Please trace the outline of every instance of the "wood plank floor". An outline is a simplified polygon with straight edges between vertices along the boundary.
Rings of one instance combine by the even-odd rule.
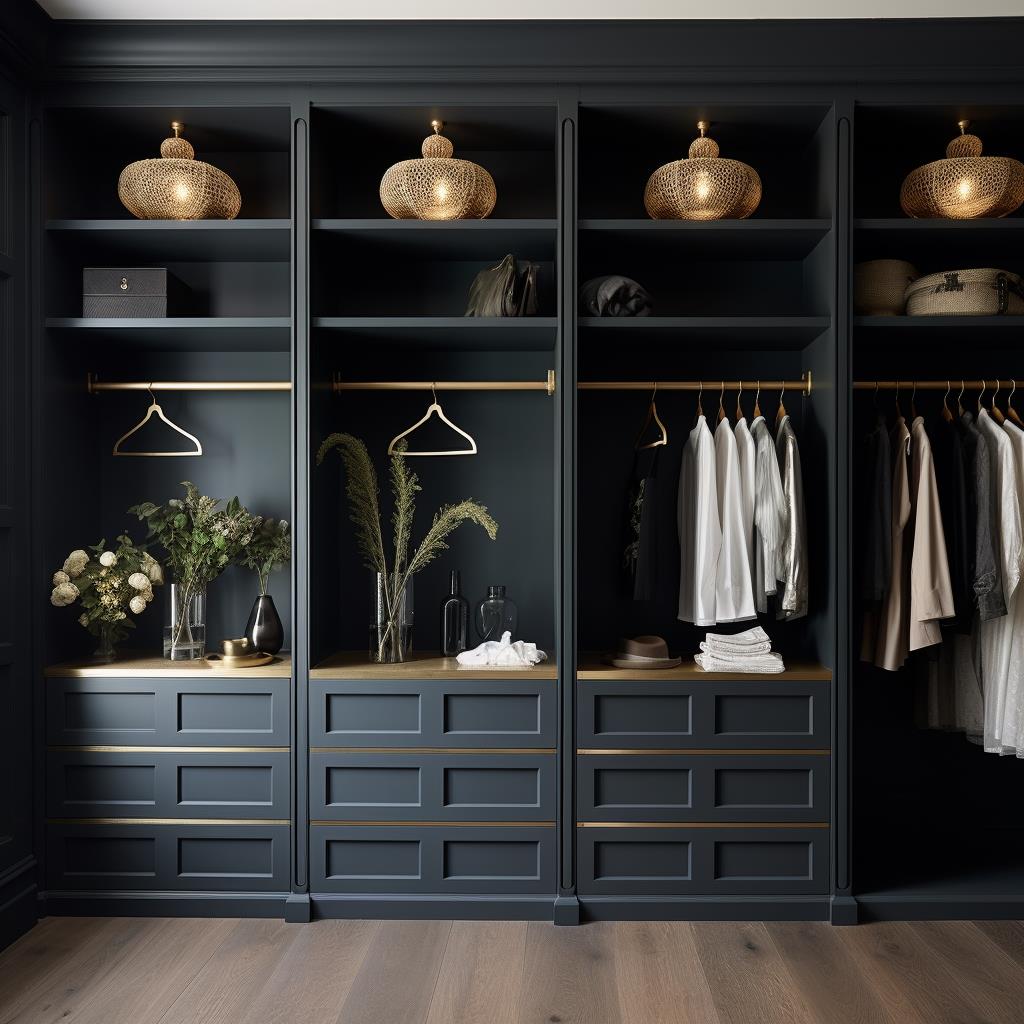
[[[900,1024],[1019,1024],[1024,1018],[1024,923],[903,923],[834,928],[824,924],[608,923],[561,929],[545,923],[497,922],[322,921],[300,926],[264,920],[105,919],[49,918],[0,955],[0,1024],[428,1024]]]

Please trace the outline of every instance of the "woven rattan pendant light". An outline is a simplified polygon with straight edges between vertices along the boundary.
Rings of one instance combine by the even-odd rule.
[[[185,220],[208,219],[234,219],[238,214],[242,203],[239,190],[230,176],[212,165],[194,159],[194,148],[181,135],[185,125],[177,121],[170,123],[175,136],[163,140],[160,149],[161,157],[134,162],[122,170],[118,183],[118,195],[124,206],[137,218]]]
[[[975,135],[965,133],[970,121],[962,120],[958,122],[961,134],[953,138],[946,147],[946,158],[931,162],[912,171],[903,182],[900,195],[900,206],[909,217],[920,218],[972,219],[986,217],[1003,217],[1015,211],[1024,201],[1024,164],[1014,158],[982,156],[982,141]]]
[[[453,144],[439,132],[444,123],[435,119],[431,124],[435,133],[427,137],[422,144],[422,158],[402,161],[389,168],[380,182],[380,199],[390,216],[397,219],[446,220],[485,218],[491,213],[496,202],[496,189],[491,175],[482,167],[470,161],[453,158]]]
[[[654,219],[678,219],[704,221],[724,219],[742,219],[750,216],[758,207],[761,197],[761,181],[756,171],[744,162],[719,157],[719,145],[705,135],[710,123],[702,120],[697,125],[701,135],[689,146],[688,157],[662,165],[650,176],[645,190],[644,201],[647,212]]]

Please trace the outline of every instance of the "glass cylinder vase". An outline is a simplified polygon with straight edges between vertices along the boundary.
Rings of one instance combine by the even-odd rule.
[[[394,596],[394,577],[375,572],[373,582],[373,610],[369,633],[369,659],[375,663],[400,663],[406,660],[412,649],[413,603],[413,583],[410,577],[400,595]]]
[[[163,658],[174,661],[197,660],[205,656],[206,627],[206,599],[205,588],[183,583],[171,583],[169,587],[169,619],[163,634]]]
[[[93,660],[99,663],[110,663],[116,660],[115,642],[116,624],[99,621],[99,630],[97,635],[98,645],[92,656]]]

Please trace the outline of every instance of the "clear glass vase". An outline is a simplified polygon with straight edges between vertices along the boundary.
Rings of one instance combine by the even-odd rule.
[[[174,661],[195,660],[204,658],[206,635],[206,599],[205,588],[183,583],[171,583],[169,587],[169,618],[163,634],[163,658]]]
[[[389,591],[393,591],[394,577],[376,572],[373,583],[373,611],[369,634],[369,659],[375,663],[400,663],[406,660],[412,649],[413,603],[413,582],[410,578],[401,594],[395,598]]]
[[[98,645],[92,656],[93,660],[99,663],[110,663],[116,660],[115,641],[116,628],[115,624],[101,621],[99,625],[99,631],[97,637]]]

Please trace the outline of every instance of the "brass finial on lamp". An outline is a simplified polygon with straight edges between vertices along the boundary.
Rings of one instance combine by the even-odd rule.
[[[138,219],[234,219],[239,213],[241,202],[239,190],[229,175],[206,162],[195,160],[193,146],[181,136],[185,124],[173,120],[171,127],[174,135],[163,140],[160,148],[161,158],[144,159],[128,165],[121,173],[118,183],[118,196],[125,207]]]
[[[662,165],[650,176],[645,190],[644,201],[647,212],[654,219],[680,219],[704,221],[723,219],[742,219],[751,215],[758,207],[761,197],[761,181],[756,171],[744,162],[719,157],[719,145],[705,133],[710,126],[709,121],[701,120],[697,124],[700,135],[689,146],[688,157]]]
[[[985,217],[1003,217],[1015,211],[1024,201],[1024,164],[1014,158],[982,156],[982,141],[978,136],[966,133],[970,121],[959,120],[960,134],[952,139],[946,147],[946,158],[931,162],[912,171],[903,182],[900,194],[900,206],[909,217],[927,218],[971,219]]]
[[[380,185],[381,202],[390,216],[397,219],[448,220],[485,218],[491,213],[496,202],[496,191],[493,179],[485,169],[471,161],[453,158],[454,149],[450,140],[439,133],[444,123],[436,119],[430,122],[434,133],[423,140],[421,148],[422,158],[400,161],[385,172]]]

